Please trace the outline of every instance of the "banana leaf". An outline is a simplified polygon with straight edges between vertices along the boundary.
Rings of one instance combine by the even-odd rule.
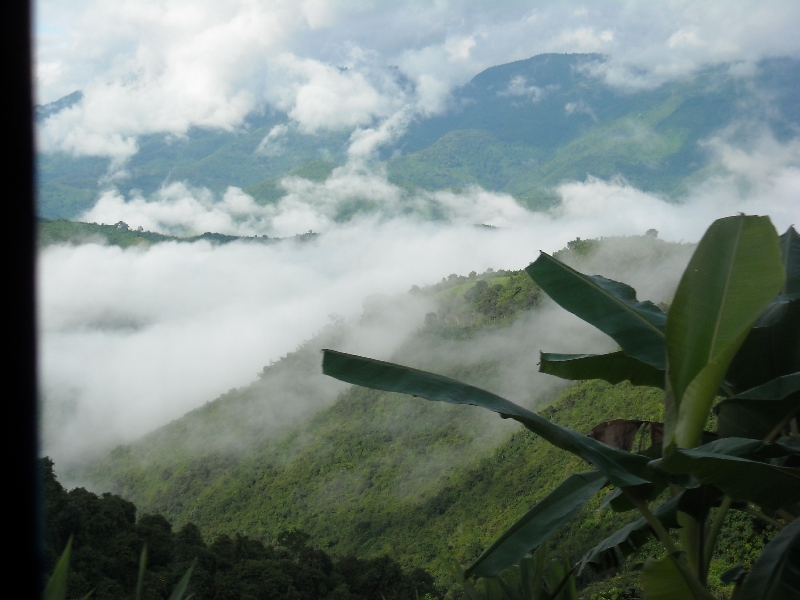
[[[627,355],[661,370],[665,369],[665,338],[666,314],[650,301],[637,301],[635,290],[626,284],[611,280],[598,275],[590,276],[582,274],[547,254],[542,252],[535,262],[525,269],[535,282],[560,306],[601,330],[615,340]]]
[[[770,542],[761,553],[744,581],[738,600],[800,600],[800,517],[787,524]]]
[[[787,455],[793,451],[792,446],[784,443],[768,444],[754,440],[738,438],[724,438],[691,450],[675,449],[660,460],[653,461],[653,465],[671,473],[691,475],[704,484],[712,484],[734,499],[753,502],[770,510],[775,510],[789,506],[800,500],[800,469],[779,466],[746,458],[756,456],[766,459],[780,455]]]
[[[625,558],[643,546],[654,534],[647,520],[642,517],[617,531],[599,543],[582,558],[578,572],[579,576],[588,564],[595,571],[603,571],[607,569],[621,566]],[[677,513],[681,497],[686,492],[682,493],[673,497],[653,510],[653,513],[666,528],[678,528]]]
[[[541,353],[540,364],[540,372],[571,380],[601,379],[613,384],[628,380],[634,386],[647,386],[664,388],[665,376],[664,371],[627,355],[621,351],[612,353],[603,355],[581,354],[569,354]]]
[[[616,449],[553,422],[490,392],[445,377],[403,366],[331,350],[323,350],[323,373],[349,383],[380,390],[410,394],[431,400],[459,404],[468,404],[483,407],[498,413],[501,417],[514,419],[555,446],[584,458],[605,475],[612,484],[622,486],[638,485],[649,482],[664,482],[663,476],[649,468],[650,458]]]
[[[780,290],[785,280],[778,237],[771,222],[765,217],[739,215],[715,221],[700,241],[682,277],[670,310],[666,328],[669,390],[665,398],[665,442],[687,448],[698,445],[712,402],[734,356],[760,314]]]
[[[714,407],[714,412],[718,418],[718,432],[723,437],[742,437],[763,439],[778,426],[800,411],[800,372],[780,377],[721,402]]]
[[[780,294],[789,296],[796,295],[800,295],[800,235],[793,227],[789,227],[785,233],[780,236],[781,257],[786,277],[785,283],[781,290]]]
[[[509,566],[518,562],[527,554],[535,549],[565,523],[572,519],[601,488],[607,484],[607,480],[599,471],[591,471],[571,475],[554,490],[529,510],[508,529],[466,569],[466,576],[493,577]]]

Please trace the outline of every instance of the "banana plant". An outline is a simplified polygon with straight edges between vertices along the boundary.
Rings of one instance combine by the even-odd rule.
[[[44,600],[67,600],[69,564],[73,539],[71,535],[68,542],[46,585],[43,595]],[[145,543],[140,558],[134,600],[141,600],[143,592],[143,585],[147,560],[147,547]],[[182,600],[187,589],[190,578],[197,560],[195,560],[173,590],[168,600]],[[80,599],[87,600],[92,596],[94,589]],[[190,600],[191,595],[185,599]]]
[[[768,217],[740,215],[716,220],[702,237],[680,281],[668,314],[651,302],[638,300],[633,287],[600,276],[582,274],[543,252],[525,271],[556,303],[610,336],[621,350],[606,355],[541,353],[540,371],[570,380],[595,379],[663,388],[664,423],[649,423],[619,419],[598,425],[588,436],[570,430],[492,393],[446,377],[390,363],[325,349],[322,372],[338,379],[370,388],[409,394],[436,401],[479,406],[515,420],[550,443],[588,461],[594,470],[572,475],[531,508],[465,570],[466,577],[492,577],[524,558],[605,488],[611,488],[603,502],[618,512],[636,511],[640,517],[587,552],[577,567],[601,570],[616,565],[655,535],[667,551],[662,559],[646,559],[641,575],[646,600],[711,600],[707,572],[728,510],[745,511],[780,529],[747,573],[737,570],[736,591],[739,600],[800,600],[800,439],[797,422],[800,406],[800,237],[792,227],[779,237]],[[641,427],[649,429],[653,446],[634,453],[631,441]],[[716,416],[716,432],[704,431],[712,416]],[[677,530],[679,541],[674,540],[669,530]]]
[[[533,553],[522,558],[517,565],[510,566],[503,573],[491,578],[485,578],[477,585],[470,581],[458,561],[451,557],[440,556],[440,561],[445,570],[461,587],[468,600],[578,600],[577,588],[574,573],[576,567],[571,567],[566,557],[550,558],[547,544],[542,544]]]

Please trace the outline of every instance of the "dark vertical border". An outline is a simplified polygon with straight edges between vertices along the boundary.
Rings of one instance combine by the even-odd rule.
[[[2,250],[4,303],[3,319],[6,375],[4,379],[5,396],[3,404],[5,449],[3,477],[6,488],[4,513],[9,525],[3,538],[7,558],[12,557],[7,572],[7,593],[28,597],[41,596],[42,570],[39,481],[37,469],[38,446],[34,288],[35,247],[33,105],[31,62],[31,1],[13,0],[3,4],[2,15],[4,76],[6,81],[3,94],[5,99],[3,139],[5,175],[3,182]],[[14,587],[22,592],[10,592]]]

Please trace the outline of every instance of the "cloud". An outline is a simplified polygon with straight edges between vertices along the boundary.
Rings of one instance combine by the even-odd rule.
[[[753,64],[762,57],[800,54],[800,41],[793,27],[800,17],[799,4],[775,1],[635,3],[605,0],[579,10],[554,0],[539,4],[533,13],[526,2],[511,0],[501,3],[438,2],[354,3],[344,0],[293,2],[282,0],[259,3],[238,0],[197,4],[181,0],[106,3],[90,0],[62,3],[44,0],[37,5],[36,24],[37,95],[40,103],[52,101],[77,89],[84,91],[83,102],[45,121],[39,128],[39,145],[42,150],[117,157],[121,161],[137,151],[137,137],[152,132],[184,133],[192,126],[237,130],[249,112],[271,105],[289,113],[297,126],[307,132],[335,129],[389,131],[382,122],[405,123],[412,114],[428,115],[445,108],[448,91],[486,68],[546,52],[604,51],[610,60],[592,65],[592,72],[613,85],[625,87],[652,86],[721,62]]]
[[[308,243],[159,244],[148,249],[126,249],[95,244],[50,247],[42,251],[39,262],[40,381],[44,399],[43,449],[62,463],[76,462],[143,434],[230,389],[249,383],[260,369],[327,326],[332,313],[350,318],[361,313],[365,297],[403,293],[413,285],[433,284],[449,274],[500,268],[521,269],[535,259],[539,250],[555,252],[571,239],[639,235],[654,227],[663,240],[695,242],[714,219],[739,212],[770,215],[780,232],[800,220],[800,141],[779,142],[763,131],[744,145],[734,145],[724,135],[707,142],[715,166],[708,178],[690,189],[680,203],[668,203],[619,179],[566,182],[557,188],[562,204],[548,213],[530,213],[506,195],[473,188],[462,193],[438,192],[407,193],[388,182],[382,170],[354,163],[336,170],[324,184],[293,177],[282,180],[288,195],[278,204],[262,208],[239,190],[230,189],[219,199],[209,192],[175,184],[148,199],[107,194],[92,214],[109,222],[125,220],[132,226],[149,223],[168,231],[222,230],[240,234],[263,233],[290,235],[312,228],[325,233]],[[662,266],[657,256],[637,251],[638,267],[622,260],[625,249],[611,244],[587,269],[634,283],[643,298],[666,299],[688,253]],[[421,325],[426,306],[401,304],[380,312],[386,325],[352,338],[349,348],[386,359],[408,333]],[[505,376],[497,391],[518,393],[529,384],[533,364]],[[341,222],[335,215],[358,198],[375,203],[373,213]],[[287,420],[332,400],[334,394],[325,393],[293,410],[281,409]],[[542,349],[585,350],[569,337]],[[535,332],[543,340],[555,339],[533,322],[513,335]],[[427,211],[440,215],[440,221],[420,218]],[[475,222],[496,225],[495,229],[474,227]]]
[[[277,60],[277,68],[289,82],[278,90],[276,105],[283,110],[298,124],[302,132],[312,134],[320,130],[335,130],[350,129],[372,123],[374,119],[387,116],[399,108],[405,93],[386,71],[373,70],[361,60],[348,67],[337,67],[309,59],[299,59],[292,55],[284,55]],[[361,59],[361,53],[355,52],[357,59]]]
[[[565,31],[561,33],[559,41],[565,46],[575,52],[587,53],[596,52],[601,52],[605,49],[607,44],[613,40],[613,32],[608,29],[597,33],[593,27],[582,27]]]
[[[219,198],[205,188],[192,188],[183,183],[171,183],[147,199],[134,190],[127,199],[114,189],[104,192],[93,208],[82,215],[80,220],[109,224],[123,221],[132,227],[174,235],[196,235],[208,231],[241,236],[288,237],[311,230],[325,233],[339,229],[349,217],[359,222],[379,223],[406,218],[434,219],[461,227],[482,224],[508,228],[557,222],[592,231],[597,235],[623,235],[632,229],[644,231],[659,222],[658,228],[671,239],[689,239],[701,235],[699,230],[716,217],[738,211],[751,213],[763,209],[787,227],[795,210],[793,196],[800,178],[800,141],[778,142],[767,130],[755,128],[743,134],[741,127],[729,129],[703,143],[711,157],[706,179],[698,182],[680,204],[665,203],[660,197],[636,189],[621,178],[602,180],[589,175],[585,181],[564,182],[556,188],[562,203],[549,213],[530,213],[507,194],[487,191],[475,185],[461,192],[419,190],[411,192],[388,182],[383,164],[360,160],[367,154],[392,134],[370,129],[357,131],[351,138],[351,161],[337,169],[322,183],[291,176],[284,177],[279,184],[286,192],[278,202],[262,206],[239,188],[231,187]],[[745,137],[747,144],[732,141]]]
[[[288,133],[289,129],[287,125],[283,124],[280,124],[273,127],[265,137],[264,137],[254,152],[258,154],[263,154],[267,156],[277,156],[283,153],[284,149],[279,140]]]
[[[344,214],[358,212],[357,219],[380,222],[411,214],[442,220],[458,225],[482,224],[505,227],[530,214],[509,195],[486,191],[476,186],[457,194],[450,191],[423,191],[411,193],[388,182],[382,166],[355,160],[334,170],[325,182],[317,183],[298,177],[286,176],[279,182],[286,194],[277,203],[261,206],[239,188],[231,187],[218,199],[206,188],[192,188],[183,183],[168,184],[148,199],[135,191],[126,199],[115,189],[104,192],[93,208],[80,216],[81,221],[111,224],[123,221],[131,227],[172,235],[197,235],[207,231],[240,236],[266,235],[272,237],[287,237],[308,231],[327,232],[337,228]],[[372,148],[371,144],[365,140],[363,148]],[[356,140],[352,146],[357,147],[360,142]]]
[[[448,56],[448,60],[451,62],[467,60],[470,56],[471,50],[475,47],[476,43],[473,36],[467,36],[469,37],[457,38],[450,38],[445,41],[444,46]]]
[[[511,78],[508,85],[507,89],[497,93],[497,95],[501,97],[506,96],[526,96],[533,102],[538,102],[543,96],[544,90],[534,85],[527,85],[526,77],[518,75]]]

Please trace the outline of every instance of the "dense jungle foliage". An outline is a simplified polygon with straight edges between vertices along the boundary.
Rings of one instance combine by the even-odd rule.
[[[266,544],[240,534],[219,534],[208,544],[195,524],[187,523],[174,532],[170,522],[160,514],[145,514],[138,517],[135,505],[116,495],[105,493],[99,496],[81,488],[65,491],[54,475],[52,461],[44,457],[39,464],[42,470],[45,511],[47,573],[51,572],[71,536],[72,548],[68,581],[68,597],[82,597],[88,593],[99,600],[116,600],[131,596],[136,586],[142,548],[147,547],[146,569],[141,598],[148,600],[166,599],[190,567],[194,564],[187,593],[199,600],[270,600],[276,598],[299,600],[410,600],[439,597],[430,574],[418,568],[406,571],[389,555],[363,560],[350,555],[332,557],[324,551],[314,547],[309,536],[298,530],[283,531]]]

